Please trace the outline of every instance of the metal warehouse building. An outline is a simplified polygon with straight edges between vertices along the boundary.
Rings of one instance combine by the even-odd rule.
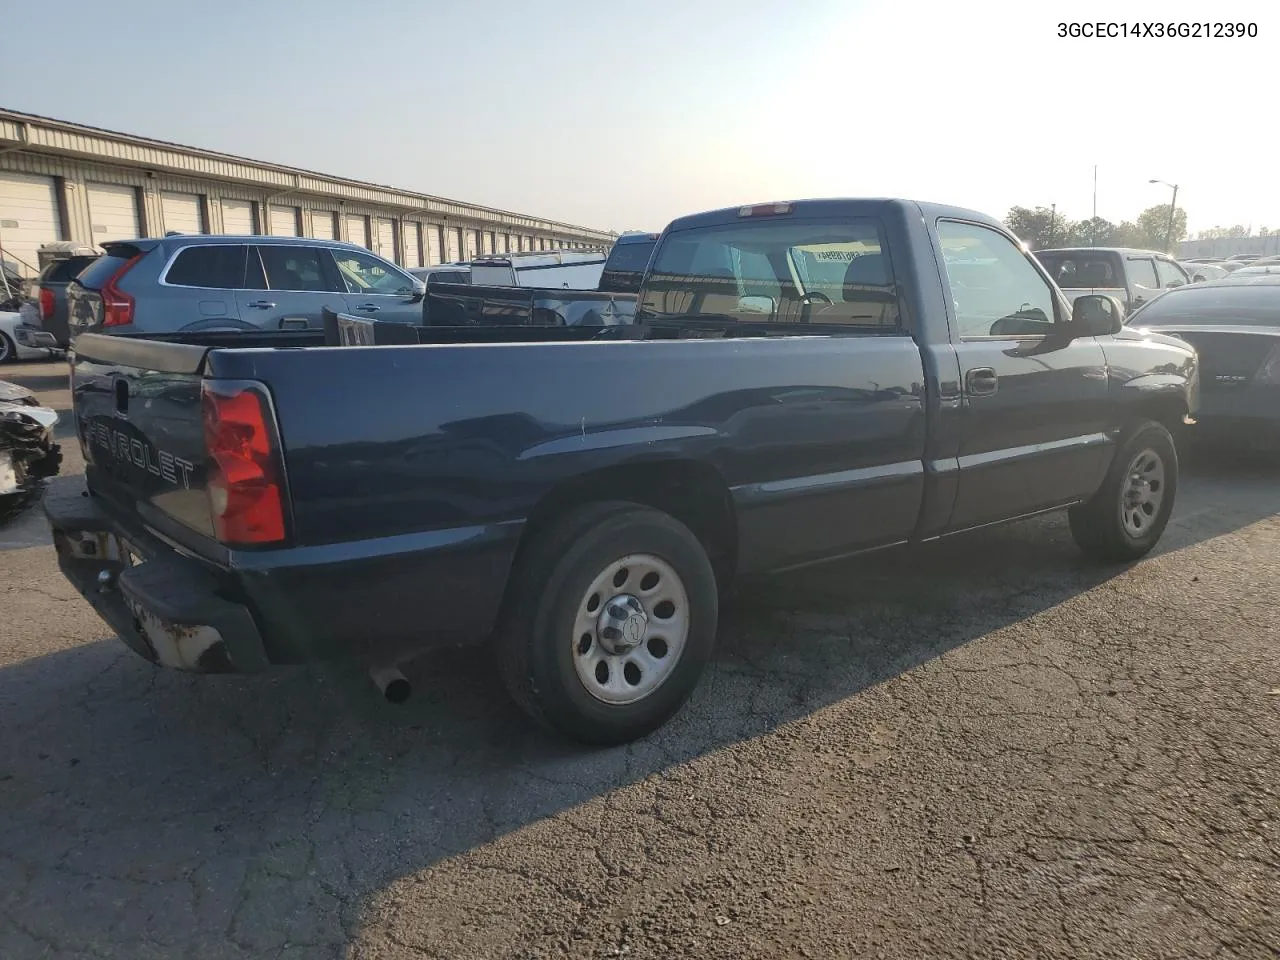
[[[465,259],[481,254],[552,249],[608,250],[616,234],[426,195],[0,109],[0,250],[25,275],[35,275],[38,247],[52,241],[74,241],[94,246],[109,240],[162,235],[168,232],[289,235],[343,240],[362,245],[409,268]]]

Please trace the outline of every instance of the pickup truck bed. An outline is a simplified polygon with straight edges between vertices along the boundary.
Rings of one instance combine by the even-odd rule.
[[[355,657],[381,670],[441,643],[488,642],[516,701],[558,731],[589,743],[625,742],[659,726],[688,698],[713,647],[720,595],[733,580],[1069,507],[1075,537],[1090,555],[1121,562],[1143,556],[1160,538],[1177,490],[1177,459],[1171,437],[1197,402],[1196,354],[1179,339],[1123,329],[1114,302],[1083,298],[1074,309],[1001,225],[976,213],[903,201],[825,201],[714,212],[673,222],[658,243],[638,299],[635,324],[578,327],[585,340],[561,339],[570,328],[516,328],[507,342],[431,342],[441,330],[331,317],[323,348],[305,342],[162,342],[87,335],[76,340],[71,383],[88,489],[47,498],[62,569],[130,645],[149,660],[186,669],[248,671],[324,658]],[[724,254],[725,269],[693,265]]]

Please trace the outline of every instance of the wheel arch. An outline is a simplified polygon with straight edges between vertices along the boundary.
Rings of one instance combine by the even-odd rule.
[[[652,508],[672,516],[690,529],[708,555],[719,583],[726,585],[736,571],[738,544],[736,515],[727,483],[716,468],[702,461],[680,458],[665,458],[612,465],[581,474],[559,484],[541,498],[531,511],[523,529],[515,558],[517,565],[530,543],[568,511],[592,502],[625,501]]]

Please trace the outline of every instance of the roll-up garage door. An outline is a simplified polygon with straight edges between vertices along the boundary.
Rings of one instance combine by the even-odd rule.
[[[63,240],[55,182],[51,177],[12,173],[0,173],[0,258],[15,264],[20,275],[33,278],[38,272],[37,250],[42,244]]]
[[[330,211],[315,210],[311,212],[311,236],[318,239],[333,240],[337,239],[337,227],[336,214]]]
[[[497,245],[496,236],[494,232],[491,231],[486,234],[486,252],[493,254],[496,254],[500,252]]]
[[[256,234],[253,202],[249,201],[229,199],[222,199],[221,203],[224,234],[237,236],[252,235]]]
[[[93,242],[98,245],[108,241],[135,239],[142,235],[138,205],[138,192],[135,187],[87,182],[86,187]]]
[[[446,230],[447,244],[447,262],[457,262],[461,260],[463,247],[462,234],[463,232],[461,228],[449,228]]]
[[[201,234],[205,232],[202,211],[202,201],[199,195],[171,192],[161,192],[161,211],[165,233],[174,231],[185,234]]]
[[[419,268],[424,266],[422,245],[421,226],[418,222],[406,221],[404,225],[404,247],[405,251],[404,266],[411,268]]]
[[[351,215],[346,217],[347,238],[348,242],[369,248],[370,244],[366,217]]]
[[[274,236],[296,236],[300,235],[299,224],[299,211],[297,207],[287,206],[270,206],[270,233]]]
[[[427,265],[431,266],[442,262],[442,252],[441,227],[429,223],[426,227],[427,255]]]
[[[395,226],[393,221],[385,218],[377,218],[376,224],[377,232],[377,245],[376,252],[383,257],[397,263],[399,259],[396,254],[395,233]]]

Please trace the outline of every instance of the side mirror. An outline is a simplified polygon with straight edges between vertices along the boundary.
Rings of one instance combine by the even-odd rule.
[[[1118,299],[1105,295],[1083,295],[1074,299],[1071,324],[1075,336],[1103,336],[1117,333],[1123,328],[1124,308]]]
[[[412,295],[410,302],[415,303],[423,300],[426,293],[426,285],[425,281],[415,278],[413,282]]]

